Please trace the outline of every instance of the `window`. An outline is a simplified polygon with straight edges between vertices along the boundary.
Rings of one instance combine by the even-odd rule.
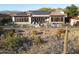
[[[18,22],[19,18],[20,17],[15,17],[15,22]]]
[[[28,17],[15,17],[15,22],[28,22],[29,21]]]
[[[63,17],[61,17],[61,21],[63,21]]]
[[[55,20],[53,20],[57,22],[60,21],[60,17],[55,17]]]
[[[62,20],[64,19],[59,16],[55,16],[51,17],[51,22],[55,22],[64,21]]]
[[[51,17],[51,22],[55,21],[54,20],[54,17]]]
[[[21,23],[22,21],[22,17],[21,16],[19,20],[20,20]]]
[[[24,20],[26,21],[24,22],[28,22],[29,20],[27,16]]]

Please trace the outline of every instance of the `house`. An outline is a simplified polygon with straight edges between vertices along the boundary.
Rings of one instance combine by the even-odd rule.
[[[70,25],[73,26],[79,26],[79,12],[78,12],[72,16],[70,20]]]
[[[79,26],[79,17],[74,17],[70,19],[70,25],[73,26]]]
[[[62,26],[63,23],[64,25],[65,17],[66,16],[63,11],[58,10],[49,12],[50,11],[44,11],[36,10],[32,10],[34,11],[21,12],[17,13],[14,15],[12,15],[12,20],[13,24],[23,24],[21,25],[25,24],[38,25],[39,24],[40,25],[45,23],[49,23],[52,27],[53,26],[57,27]]]
[[[49,18],[49,12],[47,11],[30,11],[26,12],[22,12],[16,13],[16,14],[12,16],[12,20],[14,24],[31,24],[33,25],[37,24],[41,24],[45,22],[45,19]]]

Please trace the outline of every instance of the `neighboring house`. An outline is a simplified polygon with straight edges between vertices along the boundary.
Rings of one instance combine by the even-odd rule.
[[[14,24],[25,24],[38,25],[39,23],[39,25],[43,24],[47,22],[48,23],[52,26],[58,27],[62,25],[63,24],[64,24],[66,14],[64,14],[64,11],[58,10],[49,12],[47,11],[34,10],[34,11],[20,12],[19,12],[14,15],[12,15],[12,20]]]
[[[71,18],[70,21],[70,25],[73,26],[79,26],[79,17],[73,17],[75,18]]]
[[[70,25],[73,26],[79,26],[79,12],[75,13],[77,14],[73,14],[75,15],[71,17],[70,21]]]

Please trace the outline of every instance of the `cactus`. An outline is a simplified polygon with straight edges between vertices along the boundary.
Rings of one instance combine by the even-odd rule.
[[[68,27],[66,27],[66,30],[64,40],[64,54],[68,53]]]

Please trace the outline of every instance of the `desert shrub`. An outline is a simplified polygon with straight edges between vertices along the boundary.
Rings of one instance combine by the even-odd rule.
[[[55,35],[57,40],[59,40],[63,38],[64,37],[65,31],[64,29],[57,29],[57,30]]]
[[[0,36],[3,32],[3,28],[0,27]]]
[[[12,37],[14,33],[12,32],[5,32],[4,34],[5,38],[9,38],[7,37],[10,36]]]
[[[44,43],[44,40],[39,36],[34,36],[32,39],[34,44],[38,45]]]
[[[57,32],[57,34],[61,34],[65,33],[65,30],[63,29],[58,29]]]
[[[0,31],[3,31],[3,29],[4,28],[0,27]]]
[[[37,31],[35,30],[33,30],[32,33],[32,35],[37,35]]]
[[[79,37],[77,37],[77,39],[75,41],[75,47],[78,54],[79,52]]]
[[[0,49],[4,50],[5,51],[9,51],[6,53],[8,53],[12,52],[12,54],[14,50],[15,53],[24,53],[21,51],[26,51],[31,45],[32,47],[32,40],[26,37],[22,37],[24,36],[18,34],[18,36],[16,33],[16,37],[14,33],[13,35],[13,32],[9,31],[7,31],[4,33],[4,37],[1,41],[0,39]],[[19,50],[20,50],[20,51],[19,52]]]
[[[79,37],[78,36],[74,36],[76,37],[72,37],[74,38],[72,39],[68,42],[68,50],[70,51],[68,51],[70,54],[74,53],[72,54],[77,54],[78,53],[79,55]]]
[[[0,47],[4,48],[8,48],[8,45],[10,45],[10,40],[11,42],[12,38],[9,32],[7,32],[4,34],[4,38],[1,40],[0,41]]]
[[[2,40],[0,40],[0,47],[6,49],[7,49],[7,50],[12,48],[12,46],[16,46],[18,44],[18,46],[20,45],[18,43],[20,43],[21,37],[22,36],[16,35],[18,36],[14,37],[14,31],[4,31],[6,32],[2,35],[4,35]]]
[[[79,50],[79,43],[76,44],[76,49]]]

